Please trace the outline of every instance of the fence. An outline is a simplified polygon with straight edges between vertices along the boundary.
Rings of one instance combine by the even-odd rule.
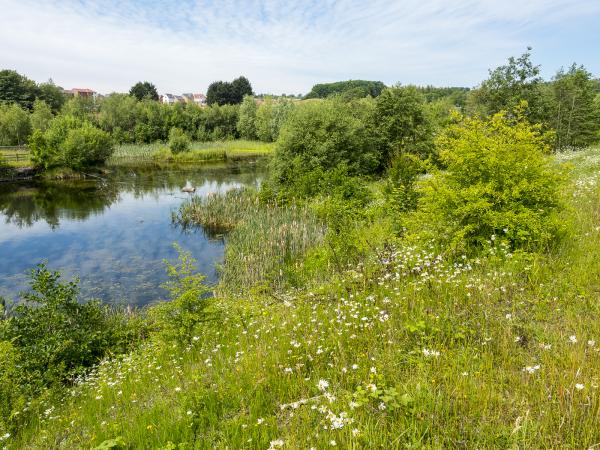
[[[0,158],[8,162],[16,162],[16,163],[28,161],[30,160],[30,149],[26,146],[0,146]]]

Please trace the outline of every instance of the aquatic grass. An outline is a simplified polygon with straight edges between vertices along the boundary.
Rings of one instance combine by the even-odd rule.
[[[310,249],[322,243],[325,235],[325,227],[308,207],[293,204],[283,206],[275,204],[267,205],[261,203],[256,192],[248,189],[238,189],[224,193],[195,198],[182,206],[175,220],[185,226],[199,224],[211,235],[227,233],[225,238],[226,244],[225,259],[221,269],[221,287],[231,292],[237,292],[261,282],[269,282],[271,289],[280,290],[285,286],[284,268]]]

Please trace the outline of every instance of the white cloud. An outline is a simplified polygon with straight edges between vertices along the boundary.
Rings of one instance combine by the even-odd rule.
[[[146,79],[155,83],[161,92],[203,91],[211,81],[247,75],[257,92],[305,92],[316,82],[355,78],[379,79],[387,83],[396,82],[447,85],[473,85],[487,75],[487,69],[524,50],[536,29],[572,19],[600,13],[600,2],[593,0],[530,0],[526,1],[424,0],[387,1],[329,0],[248,1],[234,0],[167,2],[65,0],[60,2],[21,0],[0,0],[2,23],[0,30],[0,67],[15,69],[39,81],[52,77],[64,87],[91,87],[102,92],[124,91],[137,81]]]

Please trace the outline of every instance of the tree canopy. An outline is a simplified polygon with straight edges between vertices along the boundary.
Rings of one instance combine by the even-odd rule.
[[[379,96],[385,87],[384,83],[380,81],[356,80],[349,80],[330,83],[315,84],[310,91],[305,97],[306,99],[317,98],[326,98],[338,94],[345,95],[351,98],[360,98],[369,96],[374,97]]]
[[[219,104],[217,105],[236,104],[240,104],[243,100],[244,96],[249,95],[253,95],[252,87],[248,79],[242,76],[230,82],[216,81],[210,84],[207,91],[207,101],[208,105]]]
[[[130,95],[136,97],[140,101],[146,99],[154,100],[158,101],[159,97],[156,87],[151,83],[147,81],[142,82],[138,82],[133,86],[131,88],[129,92]]]

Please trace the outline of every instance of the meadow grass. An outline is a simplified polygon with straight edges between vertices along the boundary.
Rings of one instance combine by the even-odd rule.
[[[0,149],[0,168],[3,164],[9,167],[17,168],[26,167],[31,167],[32,163],[30,157],[30,152],[26,151],[10,149]]]
[[[62,400],[43,400],[22,433],[1,443],[11,448],[90,448],[121,444],[123,448],[327,449],[332,448],[595,448],[600,438],[600,149],[574,154],[560,154],[557,159],[572,165],[572,181],[563,193],[570,206],[563,217],[572,232],[556,249],[549,254],[519,254],[491,242],[490,251],[473,260],[448,261],[428,247],[411,247],[401,241],[372,243],[376,247],[366,259],[343,271],[332,273],[328,281],[274,297],[247,290],[244,297],[219,296],[210,300],[218,317],[203,324],[189,345],[182,348],[160,341],[151,341],[127,356],[104,361],[93,373],[78,381]]]
[[[274,144],[255,141],[237,140],[230,141],[202,142],[192,142],[189,151],[174,155],[169,151],[167,145],[159,142],[150,144],[122,144],[116,147],[114,153],[106,164],[113,165],[150,162],[197,162],[223,160],[269,155],[273,152]]]

